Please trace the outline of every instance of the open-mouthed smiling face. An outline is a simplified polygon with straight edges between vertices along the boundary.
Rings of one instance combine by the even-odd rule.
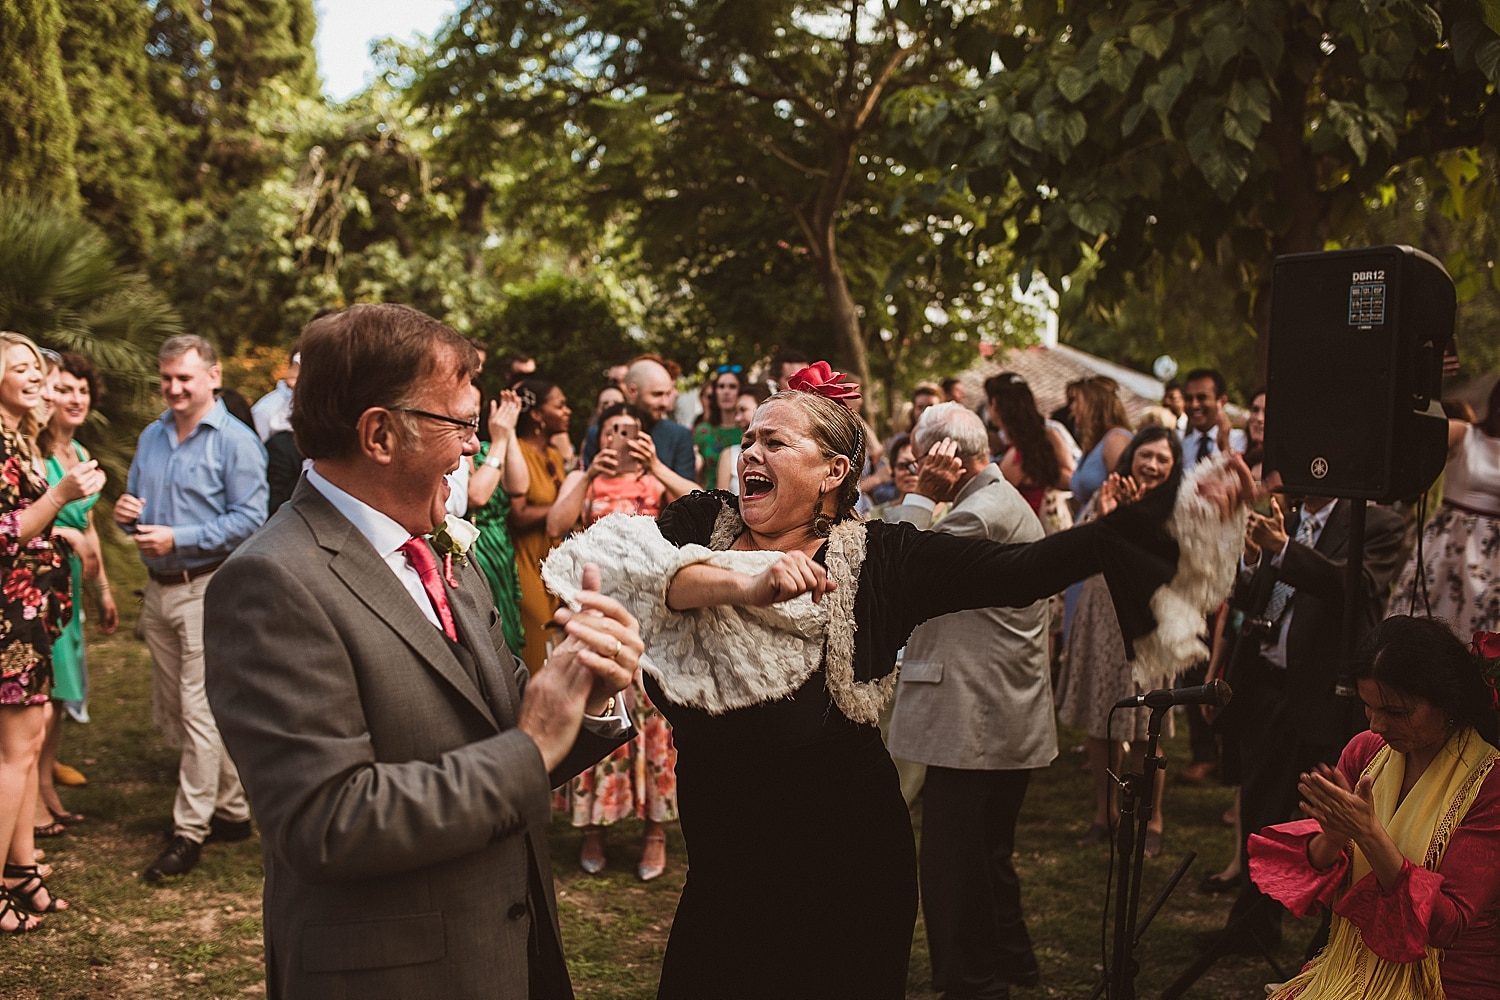
[[[812,514],[821,489],[830,494],[824,501],[825,511],[831,515],[837,486],[848,470],[849,460],[844,456],[826,457],[812,434],[809,418],[800,406],[788,400],[774,400],[760,406],[745,433],[739,459],[740,509],[744,522],[755,535],[774,536],[805,529],[810,535]]]

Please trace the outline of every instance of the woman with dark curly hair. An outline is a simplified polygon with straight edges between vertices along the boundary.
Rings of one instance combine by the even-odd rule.
[[[546,659],[547,627],[558,605],[542,583],[539,566],[557,542],[547,531],[547,516],[558,495],[566,473],[563,455],[551,442],[554,435],[567,433],[571,413],[564,391],[549,379],[533,376],[518,381],[513,387],[520,403],[516,436],[526,465],[528,487],[525,493],[511,498],[510,525],[520,589],[520,620],[523,636],[522,658],[533,673],[542,669]]]
[[[1273,991],[1273,1000],[1368,997],[1396,1000],[1476,1000],[1495,997],[1500,962],[1500,779],[1494,685],[1500,669],[1500,634],[1478,633],[1469,651],[1439,620],[1395,615],[1381,623],[1365,640],[1353,676],[1371,728],[1348,742],[1335,769],[1324,765],[1302,775],[1298,787],[1306,819],[1269,827],[1250,838],[1250,875],[1260,889],[1299,916],[1323,905],[1333,910],[1327,946],[1294,978]]]
[[[92,516],[97,494],[67,504],[56,516],[53,535],[65,539],[73,551],[68,560],[71,582],[72,618],[52,644],[53,710],[38,768],[39,794],[35,820],[37,837],[56,835],[84,818],[65,809],[53,781],[66,705],[83,706],[86,690],[84,588],[87,581],[97,593],[101,632],[112,635],[120,619],[103,561],[103,550]],[[47,423],[38,437],[49,484],[59,484],[70,469],[93,458],[75,436],[104,390],[94,365],[79,354],[63,353],[50,383],[51,398]]]

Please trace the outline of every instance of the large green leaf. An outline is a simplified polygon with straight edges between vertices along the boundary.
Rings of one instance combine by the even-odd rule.
[[[1098,78],[1096,73],[1073,66],[1065,66],[1057,73],[1056,84],[1059,92],[1069,103],[1076,103],[1082,100],[1091,90]]]
[[[1156,59],[1161,59],[1170,47],[1175,29],[1175,20],[1169,17],[1152,24],[1139,24],[1132,27],[1129,32],[1129,37],[1132,44]]]

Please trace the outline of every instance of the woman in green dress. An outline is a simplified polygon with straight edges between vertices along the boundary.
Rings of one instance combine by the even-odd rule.
[[[744,432],[735,418],[736,405],[743,385],[741,365],[720,365],[714,371],[703,414],[693,429],[693,441],[700,458],[698,479],[700,484],[711,488],[715,485],[721,452],[739,443]]]
[[[480,533],[471,550],[476,564],[490,584],[493,600],[501,619],[507,646],[519,657],[525,643],[519,608],[521,599],[515,552],[507,523],[512,496],[523,496],[529,488],[529,475],[527,465],[519,449],[516,433],[520,402],[516,393],[508,389],[502,391],[498,400],[491,401],[487,420],[490,440],[484,443],[476,456],[468,487],[469,512]]]
[[[67,504],[57,513],[53,533],[68,540],[73,554],[69,556],[73,615],[52,646],[53,684],[51,695],[53,703],[38,769],[39,792],[35,819],[36,837],[57,836],[67,825],[84,819],[63,807],[54,781],[64,708],[82,713],[87,687],[84,628],[84,584],[89,581],[97,592],[101,631],[110,635],[118,626],[118,612],[105,570],[99,537],[93,523],[92,507],[98,498],[98,493]],[[75,465],[92,460],[89,452],[73,438],[102,392],[100,377],[91,363],[80,354],[64,353],[48,379],[48,403],[38,415],[48,417],[39,438],[49,484],[57,484]]]

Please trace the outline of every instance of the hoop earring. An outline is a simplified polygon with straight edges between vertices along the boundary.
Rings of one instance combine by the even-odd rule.
[[[821,538],[830,537],[833,520],[823,512],[823,499],[826,491],[821,488],[814,506],[811,524],[811,529],[815,535]]]

